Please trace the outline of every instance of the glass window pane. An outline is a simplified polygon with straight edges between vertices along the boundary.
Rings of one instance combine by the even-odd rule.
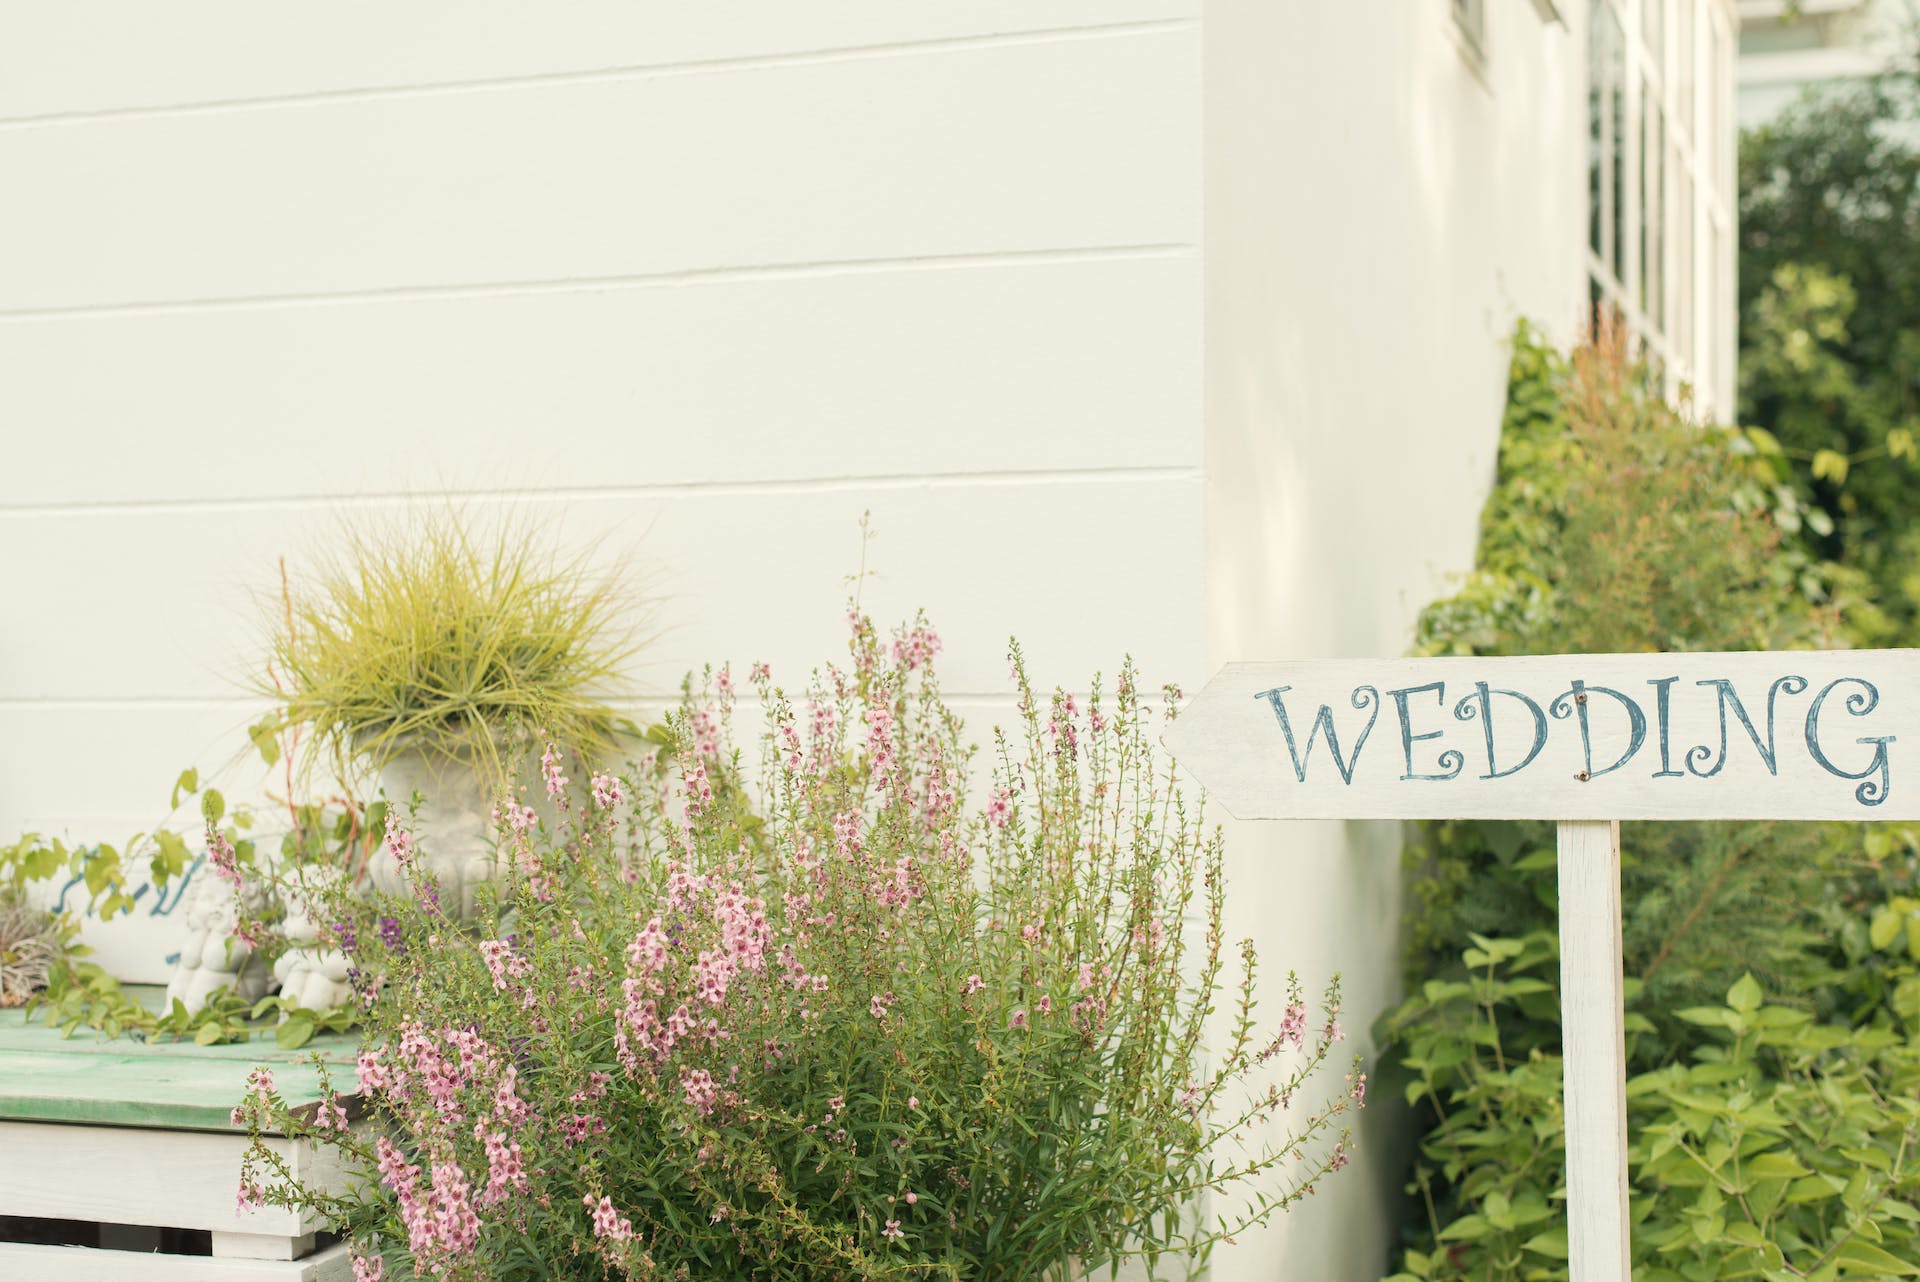
[[[1642,34],[1651,62],[1653,73],[1661,83],[1665,83],[1665,64],[1663,58],[1665,46],[1665,7],[1667,0],[1642,0],[1641,7]]]
[[[1709,71],[1713,172],[1698,175],[1703,184],[1711,184],[1717,196],[1726,196],[1732,171],[1732,126],[1727,114],[1731,103],[1729,79],[1731,67],[1731,39],[1725,20],[1716,13],[1711,16],[1712,33],[1711,62]]]
[[[1625,33],[1611,5],[1602,4],[1606,29],[1605,69],[1608,100],[1608,149],[1607,168],[1610,187],[1608,215],[1610,238],[1609,266],[1616,280],[1625,281],[1625,225],[1627,166],[1626,160],[1627,112],[1625,74]]]
[[[1590,8],[1588,77],[1589,136],[1588,163],[1589,189],[1589,245],[1595,257],[1604,259],[1607,249],[1603,227],[1605,198],[1604,164],[1606,135],[1605,27],[1602,19],[1603,1]]]
[[[1730,264],[1727,233],[1723,222],[1715,219],[1710,230],[1710,252],[1712,256],[1712,289],[1708,303],[1709,310],[1700,336],[1702,365],[1713,368],[1715,378],[1710,398],[1717,418],[1728,419],[1732,414],[1731,393],[1733,382],[1731,365],[1732,345],[1710,322],[1712,317],[1731,315],[1732,287],[1728,269]]]
[[[1693,186],[1690,174],[1684,166],[1676,166],[1674,173],[1678,211],[1675,226],[1677,242],[1675,249],[1676,300],[1675,347],[1686,378],[1696,378],[1696,350],[1693,329],[1695,307]]]
[[[1677,0],[1675,42],[1675,90],[1671,100],[1678,130],[1684,138],[1691,139],[1695,131],[1695,28],[1699,0]]]
[[[1663,259],[1666,219],[1663,184],[1666,149],[1664,113],[1650,92],[1644,102],[1640,215],[1641,221],[1641,305],[1653,330],[1664,333],[1665,320]]]

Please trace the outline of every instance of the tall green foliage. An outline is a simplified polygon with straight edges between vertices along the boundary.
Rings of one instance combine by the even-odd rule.
[[[1630,1054],[1635,1073],[1635,1247],[1643,1278],[1830,1275],[1876,1258],[1847,1244],[1877,1245],[1911,1205],[1915,1179],[1904,1127],[1875,1102],[1910,1092],[1916,1080],[1893,996],[1905,980],[1864,963],[1873,941],[1863,936],[1884,870],[1903,869],[1910,846],[1893,833],[1854,826],[1743,824],[1636,824],[1623,831]],[[1818,559],[1803,536],[1823,523],[1797,496],[1792,462],[1767,434],[1693,425],[1648,390],[1654,383],[1611,331],[1563,358],[1523,327],[1516,338],[1496,484],[1484,515],[1478,567],[1459,592],[1422,613],[1417,645],[1429,655],[1771,648],[1846,644],[1853,617],[1874,619],[1859,573]],[[1414,875],[1407,1001],[1380,1029],[1425,1132],[1413,1168],[1402,1274],[1422,1280],[1564,1278],[1554,830],[1546,824],[1451,822],[1423,826],[1409,851]],[[1846,1128],[1858,1151],[1874,1150],[1886,1179],[1828,1187],[1838,1167],[1811,1152]],[[1786,1195],[1757,1208],[1742,1159],[1765,1151],[1814,1210]],[[1831,1125],[1789,1117],[1813,1106],[1816,1080],[1832,1084]],[[1745,1254],[1720,1249],[1728,1235],[1754,1239]]]
[[[1920,86],[1906,73],[1806,99],[1742,139],[1740,166],[1741,419],[1770,431],[1831,522],[1822,550],[1864,568],[1876,582],[1891,624],[1874,639],[1908,642],[1920,625],[1920,526],[1908,495],[1920,475],[1920,154]]]
[[[1785,462],[1737,430],[1695,426],[1646,390],[1649,381],[1614,332],[1564,358],[1523,327],[1517,335],[1496,483],[1484,515],[1478,567],[1458,593],[1429,607],[1418,622],[1417,645],[1426,654],[1590,653],[1773,648],[1841,643],[1840,619],[1860,607],[1855,576],[1815,561],[1795,536],[1804,514],[1785,478]],[[1790,927],[1809,862],[1803,834],[1752,823],[1736,825],[1662,824],[1629,829],[1627,951],[1659,989],[1685,1001],[1705,1000],[1749,967],[1778,983],[1801,954]],[[1496,936],[1552,924],[1552,826],[1461,821],[1429,825],[1419,846],[1409,978],[1443,969],[1456,957],[1466,931]]]

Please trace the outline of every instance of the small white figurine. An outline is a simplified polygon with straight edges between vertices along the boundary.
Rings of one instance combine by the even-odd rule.
[[[349,979],[350,961],[321,919],[319,910],[328,895],[335,892],[344,874],[337,868],[323,867],[304,869],[287,892],[286,918],[280,929],[289,946],[275,963],[272,971],[280,985],[280,995],[290,1006],[312,1010],[325,1010],[347,1005],[354,999]]]
[[[187,935],[166,992],[167,1001],[180,1000],[191,1014],[199,1011],[214,991],[225,986],[249,1004],[265,996],[271,982],[267,967],[250,945],[233,933],[240,922],[243,901],[248,917],[259,920],[270,898],[265,887],[253,882],[237,892],[209,868],[202,868],[187,891],[183,909]]]

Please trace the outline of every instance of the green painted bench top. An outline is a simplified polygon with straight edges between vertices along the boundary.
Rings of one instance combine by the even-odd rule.
[[[127,1038],[104,1039],[84,1028],[67,1040],[37,1016],[29,1022],[18,1009],[0,1010],[0,1121],[66,1122],[173,1130],[235,1132],[229,1114],[245,1093],[246,1078],[256,1065],[271,1067],[280,1096],[294,1107],[316,1103],[320,1098],[319,1077],[310,1057],[316,1050],[328,1065],[335,1089],[346,1095],[354,1092],[356,1040],[352,1036],[322,1035],[292,1053],[277,1048],[270,1035],[246,1043],[203,1047],[189,1041],[145,1043]]]

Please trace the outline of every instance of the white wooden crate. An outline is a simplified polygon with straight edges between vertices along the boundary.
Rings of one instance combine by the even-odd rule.
[[[312,1216],[272,1207],[236,1209],[241,1165],[249,1140],[241,1134],[17,1121],[0,1122],[0,1215],[105,1224],[209,1231],[212,1257],[0,1242],[0,1277],[9,1282],[102,1282],[205,1278],[222,1282],[331,1282],[352,1277],[344,1245],[314,1251],[317,1223]],[[341,1176],[332,1155],[309,1144],[280,1139],[268,1141],[304,1183],[336,1186]]]

